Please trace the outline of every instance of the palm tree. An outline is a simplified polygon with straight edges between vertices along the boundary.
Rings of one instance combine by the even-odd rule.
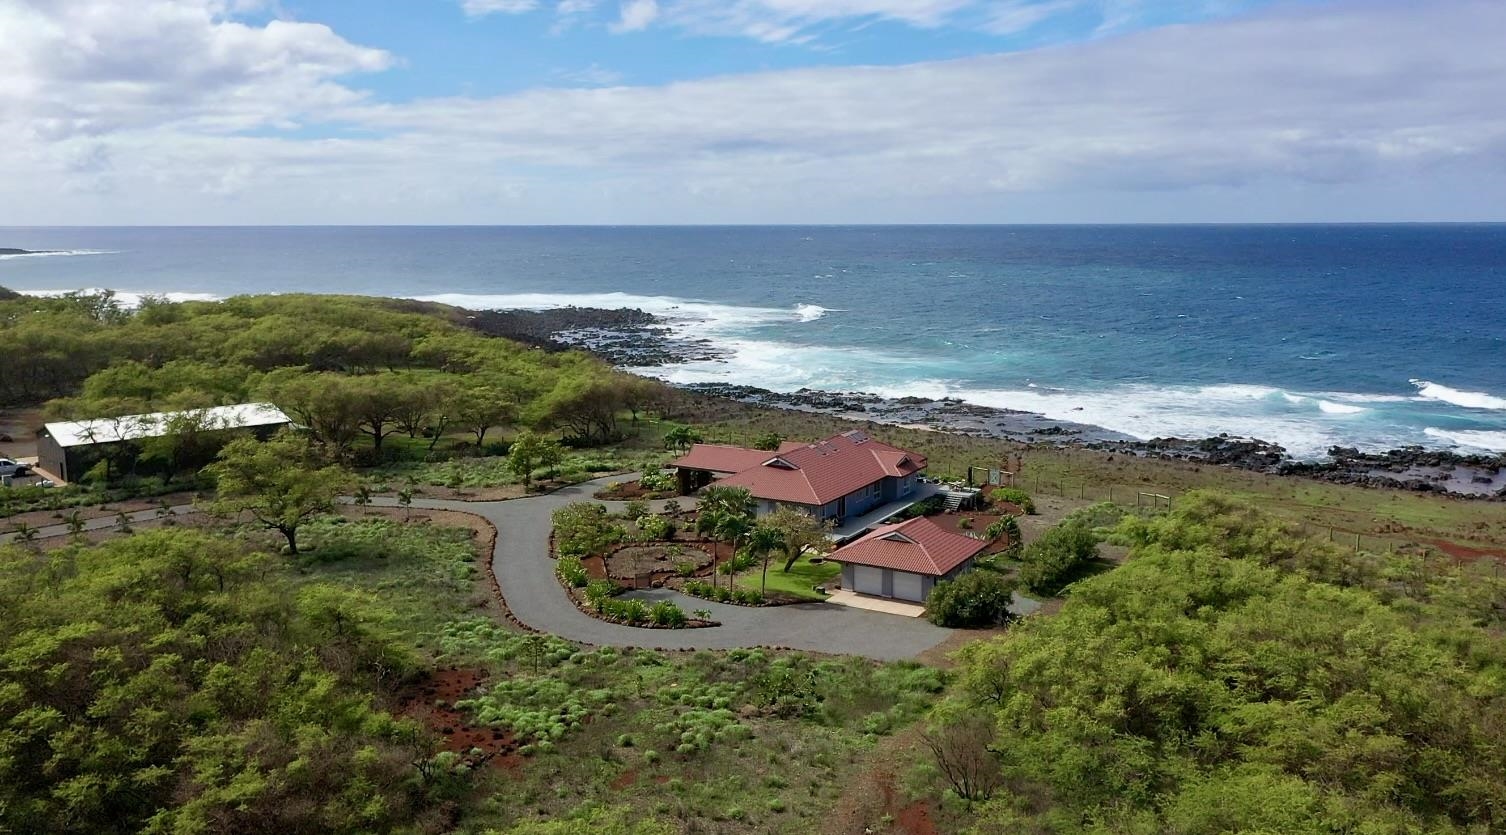
[[[751,553],[762,557],[762,569],[761,594],[766,592],[769,557],[772,552],[785,550],[785,541],[782,531],[768,526],[760,525],[755,527],[749,538],[749,549]]]
[[[752,519],[748,515],[728,514],[722,514],[716,526],[715,531],[717,537],[731,543],[732,559],[735,563],[739,541],[753,530],[754,525]],[[728,589],[732,588],[733,572],[729,569]]]
[[[35,548],[35,543],[40,533],[37,528],[22,521],[17,521],[13,526],[11,531],[19,542],[23,543],[27,548]]]
[[[703,510],[709,510],[727,515],[753,516],[756,510],[756,502],[747,488],[712,485],[703,490],[698,506]]]
[[[68,529],[70,538],[75,541],[82,539],[86,524],[86,521],[79,510],[75,510],[64,516],[64,521]]]

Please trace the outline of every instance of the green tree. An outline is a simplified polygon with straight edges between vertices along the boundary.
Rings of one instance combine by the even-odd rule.
[[[1099,538],[1086,524],[1074,521],[1067,521],[1050,529],[1024,549],[1019,577],[1025,586],[1035,593],[1048,595],[1056,593],[1091,561],[1097,558]]]
[[[699,432],[692,427],[685,425],[679,425],[673,427],[666,432],[663,439],[666,449],[684,450],[697,443],[701,443],[703,439]]]
[[[316,466],[307,440],[294,432],[282,431],[265,443],[249,437],[236,440],[221,450],[218,462],[208,468],[216,482],[216,499],[208,505],[212,513],[230,516],[249,513],[258,524],[278,532],[284,537],[290,554],[298,554],[297,531],[306,521],[333,511],[337,497],[349,486],[350,478],[339,466]]]
[[[729,544],[733,555],[732,562],[728,564],[728,588],[732,587],[732,573],[730,569],[735,563],[739,544],[754,530],[754,523],[751,516],[724,512],[717,512],[714,530],[714,537]]]
[[[510,422],[517,417],[517,403],[510,393],[496,384],[482,383],[472,385],[457,393],[453,409],[457,425],[473,433],[477,447],[484,445],[486,436],[491,428]]]
[[[556,467],[563,456],[563,452],[558,443],[529,431],[524,431],[515,437],[509,449],[508,464],[510,471],[522,480],[525,490],[530,484],[533,471],[543,466]]]
[[[787,547],[783,531],[780,528],[760,523],[753,530],[749,536],[748,549],[756,556],[761,557],[762,562],[761,593],[767,593],[767,575],[770,555],[776,551],[784,551]]]
[[[812,515],[796,508],[784,506],[761,518],[760,524],[779,531],[783,544],[782,551],[785,558],[783,572],[789,572],[800,558],[809,553],[823,550],[831,546],[830,524],[817,521]]]
[[[772,451],[778,450],[785,439],[783,436],[775,432],[770,432],[762,435],[757,438],[754,443],[754,448],[759,450]]]

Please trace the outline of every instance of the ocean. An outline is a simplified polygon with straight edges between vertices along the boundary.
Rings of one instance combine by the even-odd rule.
[[[1506,225],[1277,225],[1267,226],[713,227],[552,227],[0,228],[0,247],[61,251],[51,255],[0,256],[0,285],[30,293],[106,287],[131,295],[210,298],[249,293],[326,292],[421,298],[476,308],[579,306],[636,307],[674,319],[677,331],[717,342],[726,358],[645,370],[674,382],[727,382],[787,391],[803,388],[954,398],[1100,426],[1136,437],[1240,435],[1281,443],[1297,458],[1318,458],[1333,444],[1378,451],[1413,444],[1469,452],[1506,452]]]

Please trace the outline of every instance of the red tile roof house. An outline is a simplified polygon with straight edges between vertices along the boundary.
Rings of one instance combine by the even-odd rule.
[[[832,520],[836,525],[885,504],[897,502],[917,493],[918,480],[927,465],[926,457],[873,440],[865,432],[853,430],[810,444],[787,442],[774,452],[725,445],[695,444],[687,454],[671,463],[678,469],[681,491],[691,493],[710,483],[747,488],[757,501],[759,516],[783,506],[795,506],[822,520]]]
[[[924,603],[936,582],[953,579],[972,568],[976,557],[988,547],[989,542],[945,529],[927,517],[918,517],[896,524],[882,525],[833,552],[828,559],[842,564],[842,587],[859,593],[920,603]]]

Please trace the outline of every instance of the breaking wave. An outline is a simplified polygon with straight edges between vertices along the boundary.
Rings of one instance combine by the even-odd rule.
[[[1410,382],[1418,388],[1420,396],[1426,399],[1444,402],[1465,408],[1495,410],[1506,410],[1506,398],[1500,397],[1482,392],[1463,391],[1425,380],[1414,379]]]
[[[70,250],[55,250],[15,253],[8,253],[0,254],[0,260],[32,258],[99,255],[118,254],[118,251],[74,249]]]
[[[115,298],[121,306],[130,309],[138,307],[145,298],[165,299],[170,302],[217,301],[225,297],[216,294],[193,292],[155,292],[116,290],[108,291],[103,288],[81,288],[74,290],[29,290],[19,289],[14,292],[26,295],[40,297],[60,297],[71,293],[86,294],[98,294],[106,292],[113,292]]]
[[[1472,430],[1451,431],[1428,426],[1424,431],[1427,436],[1471,449],[1492,452],[1506,452],[1506,431]]]

